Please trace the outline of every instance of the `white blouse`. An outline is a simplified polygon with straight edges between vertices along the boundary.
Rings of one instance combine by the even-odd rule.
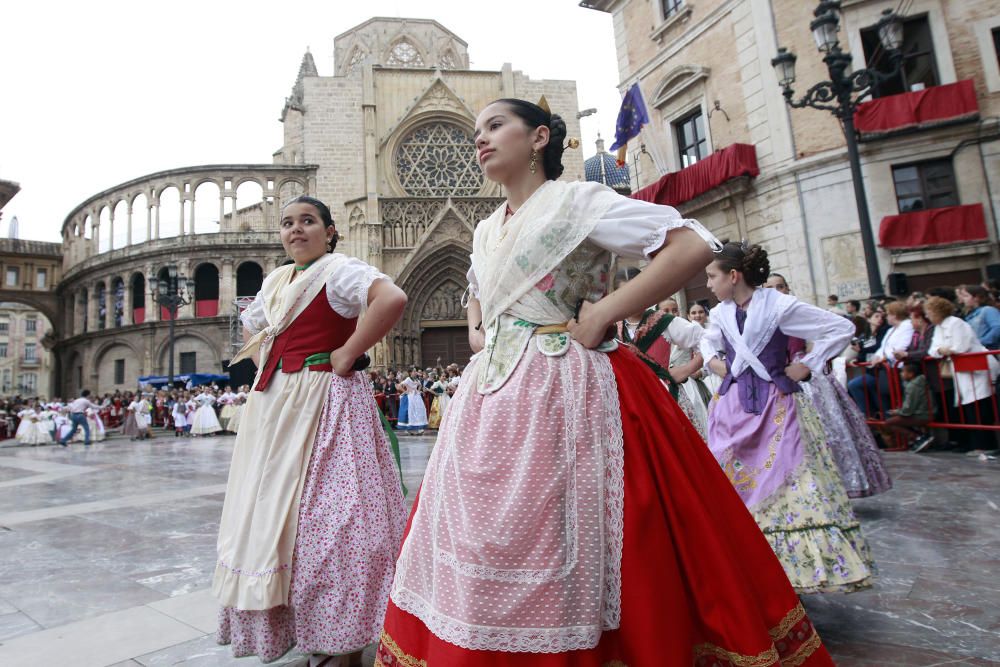
[[[367,306],[370,286],[377,280],[383,279],[392,281],[389,277],[379,271],[374,267],[357,258],[349,257],[347,262],[331,276],[326,285],[326,295],[331,308],[341,316],[347,319],[357,318]],[[252,336],[267,327],[262,294],[258,292],[253,302],[243,312],[240,317],[242,324]]]
[[[718,239],[696,220],[684,218],[675,208],[622,196],[617,198],[604,214],[588,237],[589,241],[601,248],[624,258],[634,260],[648,260],[665,245],[669,230],[686,227],[694,231],[714,250],[719,251],[722,246]],[[479,298],[479,283],[471,266],[467,274],[472,297]]]

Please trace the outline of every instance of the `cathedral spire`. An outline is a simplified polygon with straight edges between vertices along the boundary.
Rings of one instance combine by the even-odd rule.
[[[282,120],[289,109],[304,111],[304,85],[303,80],[307,77],[315,77],[319,76],[313,56],[308,47],[302,59],[297,77],[290,97],[286,98],[285,108],[282,114]]]

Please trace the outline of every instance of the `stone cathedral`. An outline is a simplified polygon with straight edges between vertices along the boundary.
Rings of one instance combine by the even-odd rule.
[[[341,208],[337,224],[343,238],[341,250],[366,260],[392,277],[411,299],[402,323],[374,362],[430,365],[437,360],[467,359],[469,353],[461,298],[466,286],[473,227],[501,202],[499,187],[485,180],[476,160],[472,133],[476,113],[496,97],[518,97],[534,101],[544,94],[553,110],[566,118],[570,136],[579,136],[575,82],[534,80],[506,65],[499,71],[471,70],[466,42],[434,20],[374,18],[334,38],[334,76],[318,76],[311,54],[306,54],[294,87],[282,113],[286,143],[275,155],[276,162],[316,166],[315,189],[321,199]],[[581,179],[583,169],[581,153],[567,150],[565,178]]]
[[[545,94],[551,108],[565,118],[569,136],[580,136],[576,84],[572,81],[534,79],[506,64],[496,71],[471,69],[467,43],[433,19],[373,18],[334,38],[334,73],[321,76],[308,49],[280,115],[285,139],[269,163],[174,167],[136,178],[93,195],[68,214],[62,230],[63,277],[56,290],[65,314],[53,324],[58,359],[56,385],[67,394],[85,386],[97,391],[134,388],[137,376],[165,373],[169,356],[166,333],[170,312],[155,306],[147,278],[183,275],[192,301],[177,311],[175,366],[179,372],[218,372],[241,344],[234,324],[236,308],[256,293],[263,275],[286,260],[276,232],[281,202],[303,192],[316,196],[331,206],[341,238],[338,251],[359,257],[391,276],[410,298],[402,322],[373,352],[374,367],[464,363],[469,356],[462,296],[466,287],[473,228],[502,202],[500,187],[485,180],[476,162],[472,136],[476,113],[495,98],[518,97],[534,101]],[[566,151],[564,180],[582,180],[584,169],[579,151]],[[243,195],[248,188],[259,193],[252,203]]]

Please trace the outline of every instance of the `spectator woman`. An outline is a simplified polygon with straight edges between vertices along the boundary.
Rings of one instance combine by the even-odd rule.
[[[973,328],[981,344],[991,350],[1000,349],[1000,310],[990,304],[990,296],[988,291],[979,285],[962,285],[957,290],[958,299],[965,309],[964,320]]]

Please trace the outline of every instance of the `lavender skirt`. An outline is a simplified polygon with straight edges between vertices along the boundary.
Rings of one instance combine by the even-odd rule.
[[[892,483],[881,454],[863,415],[843,387],[834,377],[823,374],[814,374],[811,381],[802,383],[803,390],[815,407],[826,434],[827,443],[841,476],[849,497],[854,498],[866,497],[882,493],[892,488]]]

